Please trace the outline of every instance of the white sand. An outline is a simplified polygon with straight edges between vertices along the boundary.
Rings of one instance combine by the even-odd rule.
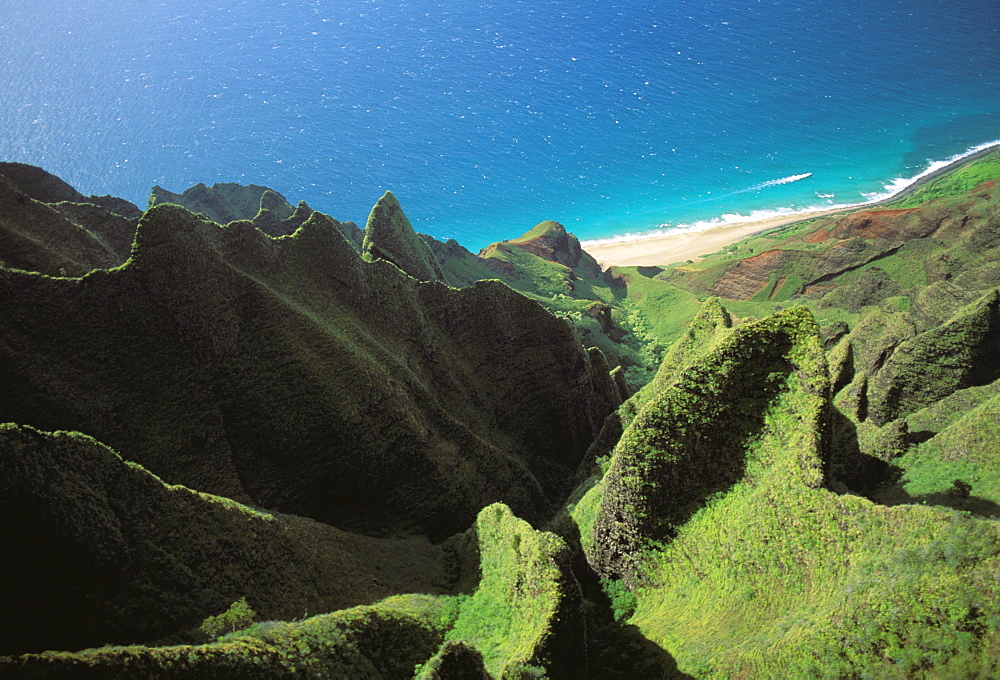
[[[759,220],[728,224],[702,231],[654,236],[624,241],[614,241],[600,244],[584,243],[583,248],[596,258],[603,268],[614,265],[625,266],[661,266],[696,258],[713,253],[726,246],[758,233],[803,220],[844,211],[871,208],[897,200],[952,169],[1000,149],[1000,143],[988,143],[932,167],[899,193],[878,201],[834,209],[780,216]]]
[[[726,246],[758,233],[803,220],[844,211],[850,208],[834,209],[772,217],[760,220],[728,224],[701,231],[653,236],[624,241],[615,241],[598,244],[583,244],[584,249],[598,260],[603,268],[614,265],[625,266],[642,266],[667,265],[713,253]]]

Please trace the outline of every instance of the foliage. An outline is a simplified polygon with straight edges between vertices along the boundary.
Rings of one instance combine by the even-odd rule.
[[[602,588],[607,595],[611,602],[612,613],[615,621],[619,621],[630,617],[634,613],[636,605],[636,597],[634,593],[628,589],[624,581],[615,579],[605,579],[601,581]]]
[[[223,613],[208,617],[204,620],[199,628],[207,637],[215,639],[227,633],[231,633],[249,626],[253,623],[256,614],[247,602],[245,596],[236,601]]]
[[[173,205],[157,205],[142,218],[126,262],[133,226],[112,201],[33,202],[0,181],[0,203],[23,205],[1,219],[0,317],[0,411],[15,424],[0,425],[0,534],[12,555],[2,596],[9,625],[0,654],[127,640],[162,644],[0,657],[0,677],[178,677],[587,677],[685,673],[700,677],[992,677],[1000,675],[1000,530],[992,518],[1000,516],[1000,292],[1000,154],[993,152],[933,179],[892,205],[796,223],[677,266],[600,269],[558,223],[544,222],[517,240],[492,245],[482,256],[416,236],[391,193],[378,201],[359,258],[349,228],[263,188],[203,187],[178,196],[154,189],[155,204],[170,197],[241,218],[222,228]],[[641,390],[613,412],[621,394],[606,357]],[[535,529],[568,497],[556,525],[566,538]],[[187,645],[200,621],[211,644]],[[295,233],[276,239],[260,233],[267,226]],[[345,528],[397,536],[380,540]],[[332,612],[293,621],[305,611]],[[44,178],[48,192],[67,189]]]
[[[0,424],[0,533],[10,554],[19,556],[8,564],[0,588],[6,620],[19,622],[0,638],[0,654],[48,649],[76,649],[115,640],[150,642],[167,638],[186,640],[197,636],[198,623],[245,595],[262,618],[291,619],[307,611],[328,611],[376,601],[390,594],[414,591],[441,592],[451,585],[445,549],[418,538],[381,539],[353,534],[304,518],[249,507],[232,500],[165,483],[139,466],[80,433],[42,433],[30,427]]]
[[[413,230],[394,195],[390,192],[386,192],[373,207],[365,228],[362,252],[367,260],[383,259],[392,263],[411,276],[422,281],[445,281],[445,276],[440,264],[428,245]]]
[[[217,677],[270,678],[312,677],[389,679],[409,676],[415,665],[429,658],[441,643],[444,631],[436,624],[449,605],[445,599],[422,595],[407,595],[389,598],[373,605],[356,607],[295,622],[262,622],[210,644],[161,647],[107,647],[76,652],[52,652],[24,655],[15,660],[0,658],[0,676],[26,678],[67,677],[133,678],[165,674],[181,678]]]
[[[530,665],[552,666],[563,676],[582,662],[577,651],[583,639],[578,587],[568,569],[568,550],[564,542],[553,534],[535,531],[501,504],[495,504],[481,510],[475,528],[478,541],[482,575],[474,596],[462,602],[454,627],[447,634],[447,639],[466,642],[482,654],[486,670],[496,678],[518,677],[521,670]]]

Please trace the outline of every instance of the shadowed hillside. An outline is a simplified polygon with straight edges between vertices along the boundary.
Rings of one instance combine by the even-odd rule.
[[[110,641],[151,642],[185,629],[195,630],[205,617],[223,611],[234,601],[245,596],[261,616],[268,619],[294,619],[303,615],[371,603],[398,592],[443,592],[452,586],[445,551],[419,539],[377,539],[348,533],[305,518],[254,509],[223,498],[164,483],[135,463],[126,461],[91,438],[75,433],[48,434],[10,424],[0,427],[0,529],[8,553],[20,556],[7,567],[2,587],[6,618],[19,623],[4,634],[2,653],[82,648]],[[44,583],[44,589],[24,589],[24,583]]]
[[[12,557],[4,581],[0,677],[690,678],[769,677],[995,677],[1000,649],[1000,154],[993,152],[935,177],[895,203],[802,222],[752,237],[696,262],[602,270],[565,228],[552,220],[476,253],[415,233],[392,193],[379,198],[363,232],[260,186],[198,185],[179,195],[156,188],[140,221],[27,165],[0,179],[1,228],[0,306],[0,505],[0,536]]]
[[[441,538],[466,527],[481,506],[500,499],[536,520],[568,491],[569,476],[619,397],[603,362],[597,367],[565,324],[500,283],[484,282],[461,291],[415,281],[386,261],[363,262],[329,219],[314,213],[294,236],[273,240],[243,221],[222,229],[174,205],[153,207],[141,221],[131,259],[125,266],[75,279],[57,279],[16,271],[3,271],[2,372],[5,386],[0,407],[3,419],[49,430],[77,430],[91,435],[170,482],[318,519],[344,528],[378,534],[413,531]]]

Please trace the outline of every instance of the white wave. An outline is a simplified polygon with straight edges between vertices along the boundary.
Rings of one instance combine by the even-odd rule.
[[[826,204],[804,207],[767,209],[750,211],[749,214],[729,213],[710,219],[678,224],[664,223],[650,230],[623,234],[607,238],[581,241],[581,246],[609,244],[619,242],[627,242],[655,238],[662,236],[698,232],[726,225],[761,221],[777,217],[794,217],[801,215],[805,220],[811,212],[838,210],[861,207],[891,198],[913,184],[935,172],[960,161],[967,157],[994,147],[1000,147],[1000,140],[982,144],[942,161],[931,161],[926,169],[912,178],[896,178],[885,186],[882,192],[863,193],[865,200],[856,202],[834,203],[828,200]],[[801,174],[762,183],[771,187],[775,183],[786,183],[809,177],[811,173]],[[755,190],[752,188],[735,193]]]
[[[811,177],[813,173],[806,173],[788,176],[763,182],[743,189],[737,190],[723,196],[723,198],[730,196],[747,193],[760,190],[765,188],[787,184],[799,181]]]
[[[955,155],[947,159],[938,161],[929,161],[928,167],[916,176],[909,178],[895,178],[883,187],[882,191],[871,192],[862,194],[869,203],[887,200],[898,194],[927,176],[951,165],[967,157],[996,146],[1000,146],[1000,140],[995,140],[971,148],[964,152]]]

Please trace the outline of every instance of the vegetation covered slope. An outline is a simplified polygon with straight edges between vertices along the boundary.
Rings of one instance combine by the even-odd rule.
[[[7,623],[0,638],[0,654],[51,649],[76,649],[111,642],[152,642],[184,630],[195,630],[203,620],[244,596],[264,619],[294,619],[303,615],[374,602],[396,592],[443,592],[451,586],[445,552],[420,539],[380,539],[351,534],[308,519],[256,509],[180,486],[167,485],[135,463],[128,462],[93,439],[77,433],[42,433],[32,428],[9,424],[0,426],[0,529],[6,553],[18,557],[7,562],[0,588]]]
[[[305,222],[314,211],[302,200],[293,208],[282,194],[266,187],[255,185],[241,185],[233,183],[217,183],[209,187],[203,184],[197,184],[179,194],[154,186],[148,200],[148,208],[167,203],[178,205],[219,224],[227,224],[234,221],[250,221],[256,228],[273,237],[291,235]],[[354,247],[360,251],[362,237],[361,230],[352,222],[332,221]]]
[[[0,293],[11,320],[0,319],[0,418],[45,429],[81,429],[167,480],[253,502],[255,508],[166,484],[87,438],[9,425],[14,515],[3,532],[28,547],[56,535],[77,546],[84,575],[133,558],[154,585],[138,594],[119,585],[104,591],[116,621],[162,610],[145,595],[161,588],[180,617],[147,636],[165,647],[119,647],[2,657],[0,673],[95,677],[133,674],[461,678],[808,677],[994,677],[1000,655],[1000,455],[998,163],[986,154],[891,205],[797,224],[749,239],[695,263],[599,271],[566,229],[551,221],[479,254],[415,234],[392,210],[384,215],[405,257],[358,256],[333,219],[311,213],[293,235],[275,239],[262,234],[262,204],[280,222],[292,207],[263,192],[256,213],[221,228],[174,206],[158,205],[144,216],[128,264],[70,279],[3,270]],[[338,603],[317,584],[302,586],[297,606],[355,607],[299,621],[263,622],[207,642],[191,631],[199,616],[246,627],[246,601],[264,617],[283,616],[281,590],[308,569],[320,575],[367,549],[380,565],[399,565],[407,539],[357,537],[343,528],[400,536],[422,532],[441,545],[417,539],[409,588],[446,594],[377,598],[409,587],[361,567]],[[201,545],[245,585],[219,593],[173,587],[202,565],[172,533],[179,506],[203,515]],[[308,527],[307,542],[328,541],[332,549],[294,558],[303,566],[263,584],[240,569],[268,570],[272,556],[299,549],[297,541],[267,533],[275,525]],[[93,578],[75,590],[45,565],[66,560],[50,545],[22,569],[57,583],[49,599],[73,602],[103,582]],[[147,506],[132,489],[147,487],[163,523],[137,539],[131,528]],[[12,645],[13,654],[49,646],[32,614],[36,641]],[[262,555],[247,556],[243,528],[258,531]],[[316,517],[332,526],[260,508],[275,507]],[[402,271],[419,265],[431,281],[419,282]]]
[[[141,677],[198,678],[352,678],[378,680],[412,677],[413,669],[433,654],[453,613],[448,601],[424,595],[395,596],[374,605],[357,607],[312,617],[298,622],[263,622],[204,645],[180,645],[155,648],[111,646],[74,653],[56,652],[23,655],[16,660],[0,658],[0,678],[62,678],[125,679]]]
[[[604,496],[594,528],[592,562],[602,575],[638,580],[635,562],[651,543],[670,539],[708,497],[724,491],[763,463],[748,456],[751,443],[768,436],[768,421],[776,404],[795,411],[788,417],[797,421],[799,432],[783,444],[798,450],[792,461],[799,482],[814,487],[820,483],[819,434],[828,387],[826,364],[813,322],[806,311],[798,308],[737,328],[720,340],[706,356],[686,367],[646,401],[617,444],[608,473],[604,479]]]
[[[463,538],[471,557],[478,555],[480,576],[473,595],[451,596],[412,595],[391,597],[374,604],[294,621],[262,621],[203,644],[156,647],[139,646],[107,646],[73,653],[49,652],[0,659],[0,677],[132,677],[136,674],[166,673],[169,677],[192,678],[237,675],[241,677],[448,678],[517,678],[532,677],[577,678],[586,676],[587,656],[581,593],[570,566],[570,551],[560,537],[535,530],[500,503],[483,508],[473,528]],[[277,517],[268,521],[303,522],[298,518]],[[351,538],[387,546],[384,540]],[[234,504],[232,510],[249,511]],[[269,615],[261,610],[257,618]]]
[[[997,429],[996,261],[1000,260],[995,155],[966,167],[957,180],[946,175],[924,195],[931,203],[908,200],[905,212],[890,207],[803,224],[751,239],[696,264],[656,270],[615,270],[630,282],[639,277],[694,299],[714,292],[745,321],[730,332],[719,322],[706,335],[698,321],[668,355],[655,381],[618,411],[627,427],[612,456],[571,509],[590,561],[608,577],[622,576],[631,587],[632,625],[676,659],[680,669],[697,677],[988,677],[995,675],[1000,626],[996,581],[1000,567],[1000,535],[994,520],[1000,433]],[[750,401],[767,398],[769,380],[762,375],[725,382],[728,347],[788,300],[812,308],[825,327],[809,342],[828,347],[830,389],[810,417],[789,407],[807,403],[780,390],[767,407]],[[765,357],[781,348],[773,339],[753,345],[760,356],[738,370],[776,375]],[[761,419],[764,427],[740,444],[741,422],[741,408]],[[824,472],[825,484],[800,473],[805,468]],[[698,349],[690,352],[692,334],[703,333]],[[623,592],[610,580],[609,593]]]
[[[2,419],[50,430],[77,430],[91,435],[168,481],[370,533],[418,532],[441,538],[465,528],[482,506],[500,498],[529,518],[538,518],[569,489],[570,475],[619,396],[603,362],[598,370],[566,324],[497,281],[460,290],[417,282],[387,262],[363,262],[329,219],[314,213],[294,236],[274,240],[242,221],[221,229],[174,205],[160,205],[147,212],[140,224],[131,260],[119,269],[95,271],[79,279],[61,279],[3,269],[0,369],[6,388],[0,396]]]
[[[634,613],[628,622],[677,659],[679,669],[696,677],[778,676],[783,677],[905,677],[927,673],[942,677],[988,677],[994,673],[1000,636],[1000,609],[996,583],[1000,572],[1000,532],[994,522],[943,508],[912,506],[884,507],[853,495],[839,495],[822,487],[831,394],[819,336],[808,312],[800,307],[728,331],[650,396],[624,432],[601,482],[577,505],[576,520],[591,535],[583,542],[592,565],[607,577],[623,577],[634,591]]]
[[[414,232],[398,201],[391,192],[386,192],[373,207],[365,228],[362,253],[369,260],[381,259],[392,263],[408,274],[421,281],[445,281],[445,276],[440,264],[428,244]]]
[[[534,531],[529,524],[516,517],[503,504],[495,504],[480,511],[474,530],[480,557],[481,577],[475,593],[463,601],[453,628],[445,635],[448,640],[460,641],[482,654],[485,669],[493,677],[501,678],[530,676],[530,668],[540,669],[554,677],[580,677],[586,667],[586,645],[580,588],[570,568],[570,553],[563,540],[551,533]]]
[[[53,276],[78,276],[97,268],[116,267],[127,259],[136,224],[134,220],[117,215],[91,203],[60,202],[49,204],[31,198],[6,177],[0,173],[0,205],[4,205],[0,217],[0,260],[4,267],[40,272]]]

